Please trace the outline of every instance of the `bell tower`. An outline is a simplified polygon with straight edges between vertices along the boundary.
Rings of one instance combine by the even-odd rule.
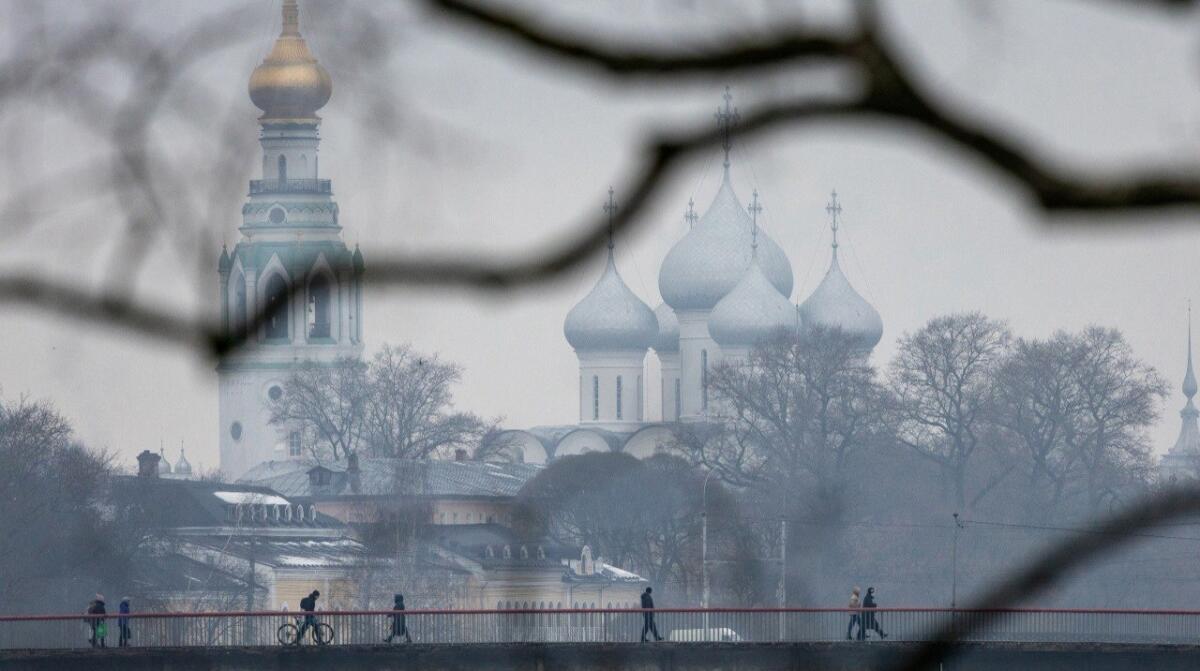
[[[225,357],[218,366],[220,468],[226,478],[238,478],[259,462],[302,456],[304,447],[298,433],[270,423],[269,405],[283,397],[285,379],[303,362],[331,363],[340,358],[362,356],[362,253],[356,248],[352,253],[342,239],[331,181],[320,177],[318,149],[320,117],[315,113],[332,97],[331,77],[312,55],[299,30],[299,9],[296,0],[283,0],[283,29],[269,54],[250,76],[250,98],[261,111],[262,178],[250,181],[247,203],[243,206],[239,240],[232,250],[222,249],[218,263],[221,321],[226,333],[246,338],[246,344]],[[259,322],[255,315],[269,314]]]

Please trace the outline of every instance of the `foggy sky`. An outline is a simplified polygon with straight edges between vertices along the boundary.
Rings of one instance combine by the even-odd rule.
[[[1101,229],[1041,220],[1021,191],[964,155],[908,128],[843,124],[783,132],[737,146],[733,182],[744,204],[757,187],[765,208],[760,221],[792,260],[798,303],[817,285],[828,263],[830,238],[824,204],[835,187],[842,202],[843,270],[882,315],[886,332],[873,361],[887,363],[899,336],[940,313],[974,309],[1008,320],[1018,335],[1041,336],[1094,323],[1123,330],[1136,352],[1168,378],[1172,390],[1153,438],[1157,453],[1173,444],[1179,425],[1187,298],[1200,298],[1194,269],[1200,244],[1200,226],[1183,214],[1138,215]],[[333,77],[334,95],[322,114],[321,176],[332,179],[347,244],[361,244],[369,270],[376,249],[519,252],[563,234],[598,208],[635,159],[637,134],[658,124],[708,122],[727,83],[744,111],[758,98],[798,87],[801,79],[697,79],[682,87],[623,86],[553,65],[472,30],[425,20],[396,27],[398,48],[381,74],[362,82],[324,57],[339,34],[324,31],[310,0],[302,3],[301,31]],[[1041,151],[1082,169],[1200,164],[1200,58],[1193,15],[1136,11],[1093,2],[1004,2],[978,7],[948,0],[889,4],[890,26],[929,86],[1011,130]],[[194,467],[217,466],[217,379],[210,362],[180,348],[7,305],[0,336],[0,394],[50,399],[64,411],[87,444],[112,449],[128,464],[137,452],[165,444],[172,463],[183,440]],[[509,295],[370,287],[364,309],[368,354],[384,343],[410,343],[466,367],[457,405],[517,427],[577,422],[577,360],[562,335],[562,319],[599,276],[600,257],[553,285]],[[78,199],[66,183],[24,220],[1,220],[0,264],[92,282],[104,275],[117,221],[113,202]],[[155,128],[155,147],[177,157],[182,168],[230,113],[244,118],[244,152],[228,169],[258,178],[257,112],[246,95],[246,81],[279,32],[278,1],[253,0],[257,37],[204,59],[189,74],[218,96],[197,110],[196,129]],[[0,167],[0,196],[6,200],[19,186],[56,173],[97,149],[95,139],[52,105],[37,102],[0,109],[0,132],[8,159]],[[663,2],[555,10],[556,21],[665,44],[766,23],[762,7],[735,12],[715,2]],[[628,285],[652,307],[658,305],[657,273],[662,257],[686,229],[682,215],[690,196],[703,213],[719,184],[720,156],[716,147],[701,161],[690,163],[648,215],[651,225],[617,242],[617,264]],[[205,310],[216,297],[219,242],[236,243],[241,202],[231,199],[202,260],[209,270],[199,278],[167,237],[158,240],[134,284],[145,297],[188,310]],[[235,3],[146,2],[136,4],[129,20],[171,32]],[[384,144],[362,132],[362,93],[374,86],[393,92],[399,126]],[[36,5],[22,0],[0,0],[0,41],[8,51]],[[75,3],[49,2],[41,9],[47,22],[82,20]],[[841,21],[839,2],[806,3],[812,20]],[[119,88],[129,83],[97,63],[92,82]],[[650,373],[646,417],[658,416],[656,373]]]

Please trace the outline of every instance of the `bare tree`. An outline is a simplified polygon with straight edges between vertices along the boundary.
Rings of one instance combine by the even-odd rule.
[[[804,334],[781,334],[751,351],[748,361],[719,365],[710,378],[715,425],[700,436],[686,426],[676,439],[700,463],[715,470],[730,483],[745,486],[770,486],[773,491],[792,497],[805,491],[811,503],[820,502],[823,507],[845,495],[850,455],[865,448],[879,435],[883,395],[875,381],[875,373],[862,349],[838,330],[816,329]]]
[[[116,549],[104,535],[103,498],[110,469],[108,456],[91,452],[71,440],[72,429],[68,421],[48,402],[36,402],[23,398],[13,403],[0,403],[0,490],[3,494],[5,512],[0,519],[0,604],[5,608],[61,609],[79,605],[71,600],[79,593],[88,593],[108,583],[122,569]]]
[[[623,453],[590,453],[560,458],[529,482],[520,494],[514,515],[519,531],[531,535],[547,535],[565,544],[588,545],[608,562],[640,573],[656,585],[672,584],[676,595],[696,594],[699,581],[701,525],[704,502],[704,474],[678,456],[660,454],[641,461]],[[707,494],[711,560],[718,557],[732,562],[745,561],[744,551],[753,544],[738,534],[742,530],[733,498],[719,484],[710,483]],[[751,569],[741,567],[743,574]]]
[[[342,358],[332,363],[305,362],[286,379],[282,387],[283,394],[270,405],[271,423],[279,426],[295,428],[301,434],[304,447],[316,458],[331,458],[336,461],[355,453],[363,436],[371,397],[366,363],[354,358]]]
[[[1067,492],[1080,453],[1074,448],[1079,429],[1080,400],[1073,373],[1077,362],[1077,346],[1071,335],[1060,332],[1046,340],[1020,338],[1014,343],[1011,353],[997,371],[995,420],[1004,428],[1027,462],[1027,499],[1029,512],[1040,511],[1053,517]],[[1044,488],[1048,488],[1047,499],[1039,498]]]
[[[474,449],[495,426],[495,422],[489,423],[471,413],[454,411],[452,387],[461,380],[462,370],[460,366],[442,361],[436,356],[421,355],[407,345],[395,347],[386,345],[375,355],[370,367],[367,382],[369,393],[363,425],[365,444],[371,455],[382,457],[420,458],[454,448]]]
[[[968,469],[989,428],[994,376],[1009,347],[1010,335],[1006,325],[975,312],[935,317],[918,331],[900,339],[897,355],[891,364],[891,386],[895,396],[892,420],[899,442],[941,468],[951,489],[954,504],[960,508],[977,504],[1005,474],[999,474],[968,497]]]
[[[1167,393],[1166,383],[1153,368],[1136,358],[1122,334],[1118,330],[1091,326],[1076,337],[1078,352],[1071,378],[1078,388],[1081,419],[1077,435],[1078,460],[1083,470],[1088,511],[1093,514],[1100,511],[1102,505],[1119,500],[1122,488],[1144,481],[1151,465],[1149,442],[1145,431],[1158,419],[1158,406]]]

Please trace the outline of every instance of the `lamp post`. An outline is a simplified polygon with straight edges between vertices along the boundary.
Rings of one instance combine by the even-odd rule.
[[[710,470],[703,481],[702,490],[702,510],[701,514],[702,522],[702,607],[706,609],[709,607],[710,588],[707,567],[707,487],[709,480],[715,472],[715,470]]]
[[[959,520],[959,513],[953,513],[954,524],[952,554],[952,599],[951,608],[956,609],[957,573],[957,545],[960,530],[964,528],[964,524]]]
[[[707,567],[707,485],[715,470],[710,470],[703,481],[702,490],[702,509],[701,513],[702,523],[702,607],[704,611],[704,636],[707,640],[708,632],[708,614],[710,591]]]

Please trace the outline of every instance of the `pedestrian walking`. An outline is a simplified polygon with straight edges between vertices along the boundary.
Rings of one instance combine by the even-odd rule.
[[[647,587],[641,597],[641,606],[644,611],[644,625],[641,637],[641,642],[646,642],[646,637],[648,633],[652,633],[656,641],[663,641],[657,630],[653,612],[654,604],[651,587]]]
[[[86,611],[87,616],[85,619],[91,630],[91,635],[89,641],[93,648],[98,647],[102,648],[106,647],[106,643],[107,625],[104,617],[106,613],[105,603],[103,595],[97,593],[94,599],[90,603]]]
[[[887,635],[881,628],[876,616],[874,609],[877,607],[874,594],[874,587],[868,587],[866,595],[863,601],[864,612],[863,617],[863,629],[876,631],[882,639],[886,639]],[[865,639],[865,630],[863,636]]]
[[[862,639],[864,630],[861,611],[856,609],[861,609],[860,592],[860,587],[853,587],[851,596],[849,601],[848,608],[853,610],[850,617],[846,637],[848,641],[853,639],[852,633],[856,624],[858,627],[858,639]]]
[[[129,625],[130,619],[128,616],[130,613],[130,597],[124,596],[119,605],[119,616],[118,620],[119,630],[119,647],[128,647],[131,636],[131,630]]]
[[[403,636],[406,643],[411,643],[412,641],[406,625],[406,617],[402,611],[405,611],[404,598],[402,594],[394,594],[393,614],[391,617],[391,632],[384,640],[385,643],[391,643],[393,639]]]

